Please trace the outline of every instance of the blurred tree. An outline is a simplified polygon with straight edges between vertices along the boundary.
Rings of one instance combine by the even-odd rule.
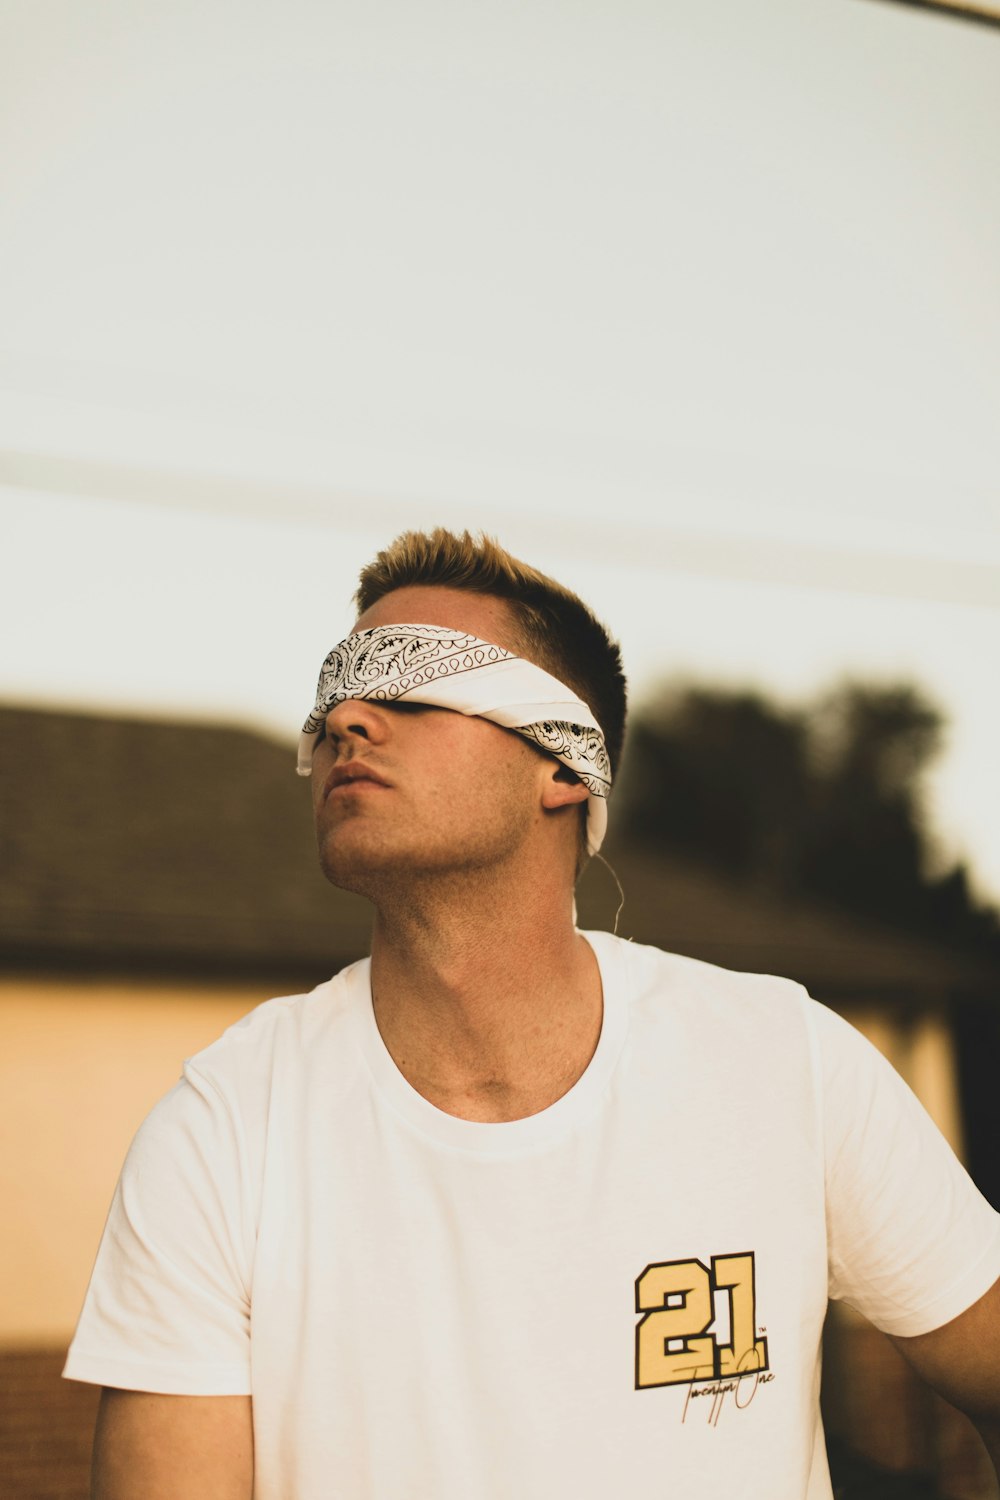
[[[807,714],[815,767],[812,814],[804,828],[799,871],[804,888],[893,923],[909,925],[922,911],[930,849],[921,804],[921,776],[940,747],[943,727],[940,713],[910,685],[877,688],[849,682],[823,697]]]
[[[797,862],[795,830],[808,796],[810,774],[805,726],[799,717],[783,712],[755,693],[729,694],[693,687],[675,696],[665,697],[637,718],[631,729],[627,776],[623,792],[626,826],[637,837],[726,868],[743,877],[781,885],[792,876],[791,862]],[[642,789],[635,797],[629,795],[630,788]]]
[[[623,829],[632,839],[712,865],[743,879],[785,893],[796,891],[831,901],[846,909],[947,942],[999,950],[997,914],[974,904],[964,865],[933,874],[935,850],[922,807],[922,776],[942,745],[944,725],[940,710],[911,684],[880,686],[847,681],[802,708],[787,708],[752,692],[732,692],[695,686],[665,690],[634,717],[619,804]]]

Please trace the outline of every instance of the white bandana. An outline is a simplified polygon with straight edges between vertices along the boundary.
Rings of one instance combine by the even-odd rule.
[[[357,698],[388,702],[401,699],[481,717],[517,732],[570,768],[589,789],[587,833],[589,852],[597,853],[606,831],[611,772],[603,734],[591,710],[571,690],[541,668],[473,635],[447,628],[418,624],[395,624],[354,632],[330,652],[321,667],[315,705],[304,725],[299,741],[297,774],[310,776],[315,739],[332,707],[341,702]]]

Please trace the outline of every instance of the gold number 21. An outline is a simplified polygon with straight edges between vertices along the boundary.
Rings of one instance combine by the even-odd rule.
[[[711,1270],[696,1259],[651,1264],[636,1280],[636,1312],[644,1314],[636,1328],[636,1389],[735,1376],[768,1368],[767,1339],[756,1337],[755,1277],[754,1256],[752,1252],[736,1255],[712,1256]],[[709,1331],[715,1319],[715,1292],[729,1293],[729,1339],[721,1344]]]

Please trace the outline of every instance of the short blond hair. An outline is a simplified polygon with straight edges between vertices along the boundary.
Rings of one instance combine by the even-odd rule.
[[[593,712],[603,731],[613,774],[620,758],[625,730],[627,692],[619,645],[589,608],[571,590],[508,553],[493,537],[437,528],[431,532],[408,531],[399,536],[361,571],[355,602],[360,614],[395,589],[416,585],[445,586],[501,598],[509,605],[519,652],[571,687]]]

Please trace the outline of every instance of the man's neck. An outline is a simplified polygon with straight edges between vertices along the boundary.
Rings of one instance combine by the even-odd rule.
[[[603,1009],[600,974],[592,949],[573,928],[571,896],[506,885],[502,895],[487,882],[481,889],[464,888],[460,901],[395,902],[378,912],[373,936],[372,985],[375,1017],[385,1045],[405,1078],[429,1101],[446,1112],[471,1120],[506,1121],[537,1113],[567,1092],[582,1074],[593,1055],[600,1033]]]

